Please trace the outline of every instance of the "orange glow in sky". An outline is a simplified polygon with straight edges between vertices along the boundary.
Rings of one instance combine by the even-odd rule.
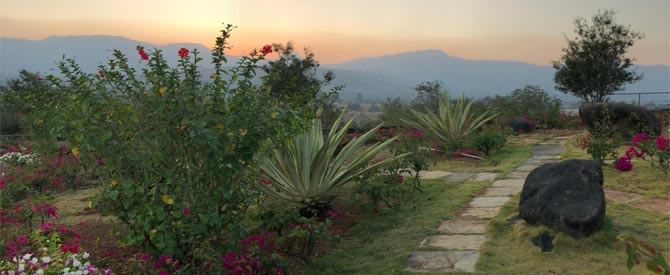
[[[667,0],[630,1],[626,0],[595,0],[591,1],[571,0],[509,0],[505,1],[483,0],[425,0],[417,1],[395,0],[275,0],[271,1],[249,0],[179,0],[149,1],[127,0],[104,1],[80,0],[0,0],[0,37],[40,39],[53,35],[115,35],[157,44],[188,42],[211,47],[223,21],[240,27],[233,32],[231,42],[234,47],[230,54],[239,55],[273,42],[294,41],[298,47],[310,47],[320,62],[325,64],[341,62],[356,58],[427,49],[439,49],[453,56],[472,59],[511,60],[547,66],[560,57],[562,47],[566,45],[564,36],[573,37],[574,19],[579,16],[589,18],[599,10],[608,9],[618,10],[617,18],[619,22],[645,34],[645,38],[637,42],[629,54],[640,64],[670,64],[670,8]]]

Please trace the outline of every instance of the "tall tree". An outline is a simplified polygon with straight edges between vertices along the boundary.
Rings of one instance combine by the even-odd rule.
[[[413,107],[420,109],[425,108],[433,113],[437,114],[439,109],[439,103],[442,97],[449,92],[444,88],[443,82],[439,81],[425,81],[412,88],[418,93],[412,102]]]
[[[554,61],[553,66],[556,70],[554,77],[556,89],[565,93],[570,93],[586,102],[600,102],[607,101],[609,95],[621,90],[625,84],[640,80],[642,76],[634,71],[628,70],[633,66],[632,59],[625,56],[627,49],[644,36],[640,33],[631,30],[629,26],[620,25],[615,22],[615,11],[606,10],[597,14],[592,17],[592,25],[579,16],[575,21],[575,30],[577,37],[573,40],[567,39],[568,46],[563,49],[563,54],[558,61]]]

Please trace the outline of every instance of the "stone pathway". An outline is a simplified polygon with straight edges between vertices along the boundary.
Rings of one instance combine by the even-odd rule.
[[[533,146],[531,157],[503,179],[493,182],[480,196],[475,198],[456,220],[445,220],[437,228],[442,234],[427,237],[419,244],[419,248],[410,255],[407,261],[407,271],[416,272],[474,272],[481,245],[486,241],[486,228],[490,219],[496,216],[501,206],[508,202],[515,195],[521,191],[526,177],[530,171],[543,164],[559,161],[562,150],[562,144],[567,138],[556,138]],[[458,181],[462,180],[477,181],[491,181],[500,175],[493,173],[455,173],[439,171],[425,171],[420,174],[422,178],[442,178],[448,181]]]
[[[612,200],[629,204],[637,207],[659,212],[667,214],[670,214],[670,200],[666,199],[643,199],[640,194],[617,191],[611,190],[605,190],[605,194],[606,198]]]

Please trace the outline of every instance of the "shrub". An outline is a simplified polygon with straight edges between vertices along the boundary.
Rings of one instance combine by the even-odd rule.
[[[484,153],[488,155],[500,149],[505,145],[508,134],[504,131],[502,131],[493,127],[485,127],[482,131],[476,132],[469,141],[468,147]]]
[[[259,157],[303,126],[312,114],[306,111],[297,112],[271,96],[267,87],[259,87],[253,82],[258,62],[273,50],[269,46],[253,51],[230,69],[225,69],[227,41],[234,26],[226,25],[212,52],[212,59],[215,69],[208,82],[200,79],[198,64],[202,59],[197,51],[182,49],[176,53],[180,58],[176,67],[169,66],[161,51],[137,47],[137,57],[127,57],[116,49],[109,61],[94,74],[88,74],[80,70],[74,60],[69,59],[58,63],[64,78],[46,77],[54,88],[39,96],[25,95],[24,100],[34,106],[42,106],[31,111],[26,124],[33,138],[53,142],[60,138],[70,144],[70,151],[84,166],[93,168],[102,185],[102,191],[94,203],[127,225],[122,244],[139,246],[154,256],[170,255],[180,262],[193,262],[189,267],[201,267],[214,251],[234,251],[245,234],[245,212],[255,196],[253,185],[257,184],[252,167]],[[142,65],[141,76],[129,63],[139,61]]]
[[[371,165],[367,165],[379,152],[392,143],[394,139],[371,145],[364,148],[365,142],[372,138],[381,125],[378,126],[359,136],[354,137],[335,154],[338,148],[346,136],[347,130],[354,121],[350,119],[341,129],[337,129],[345,112],[342,112],[330,129],[325,138],[320,120],[316,119],[312,120],[311,126],[307,131],[296,136],[292,139],[282,148],[274,151],[271,157],[263,160],[260,167],[267,179],[261,179],[265,191],[274,196],[291,204],[298,205],[302,208],[310,208],[329,204],[333,197],[333,190],[363,174],[387,164],[404,155],[393,157]]]
[[[472,101],[468,101],[464,98],[452,103],[447,93],[441,99],[439,103],[439,112],[436,114],[432,112],[428,111],[421,112],[411,109],[411,115],[407,117],[401,118],[401,121],[411,127],[422,131],[431,137],[444,143],[447,150],[453,152],[461,149],[470,135],[476,130],[495,117],[496,114],[490,116],[487,112],[480,114],[476,114],[471,111]]]

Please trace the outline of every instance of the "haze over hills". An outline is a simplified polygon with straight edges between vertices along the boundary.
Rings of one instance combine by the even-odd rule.
[[[351,99],[360,93],[364,99],[378,100],[398,96],[411,99],[415,93],[411,88],[423,81],[443,81],[447,89],[453,94],[479,98],[498,94],[503,95],[529,84],[540,86],[554,96],[558,96],[565,101],[577,101],[574,97],[555,91],[553,80],[554,69],[549,66],[540,66],[527,63],[510,61],[470,60],[451,56],[439,50],[424,50],[383,56],[362,58],[337,64],[322,65],[320,71],[331,70],[336,76],[333,85],[345,84],[345,88],[340,94],[343,99]],[[162,50],[169,63],[176,64],[178,57],[176,53],[179,48],[197,49],[204,60],[201,64],[203,72],[212,69],[208,61],[210,49],[200,44],[179,43],[160,46],[121,37],[96,35],[94,36],[53,36],[40,40],[0,38],[0,78],[7,79],[17,76],[21,68],[46,74],[57,73],[56,62],[64,58],[74,57],[84,71],[95,73],[98,65],[104,62],[111,53],[110,49],[119,49],[133,61],[136,56],[136,46],[141,45],[148,49],[156,48]],[[640,65],[635,69],[645,75],[642,80],[626,87],[626,92],[670,92],[670,66],[648,66]],[[644,95],[641,101],[655,101],[659,103],[670,103],[670,98],[666,95]],[[637,96],[619,96],[612,99],[626,101],[637,100]],[[234,64],[240,57],[229,57],[229,64]],[[138,68],[146,63],[129,62]]]

